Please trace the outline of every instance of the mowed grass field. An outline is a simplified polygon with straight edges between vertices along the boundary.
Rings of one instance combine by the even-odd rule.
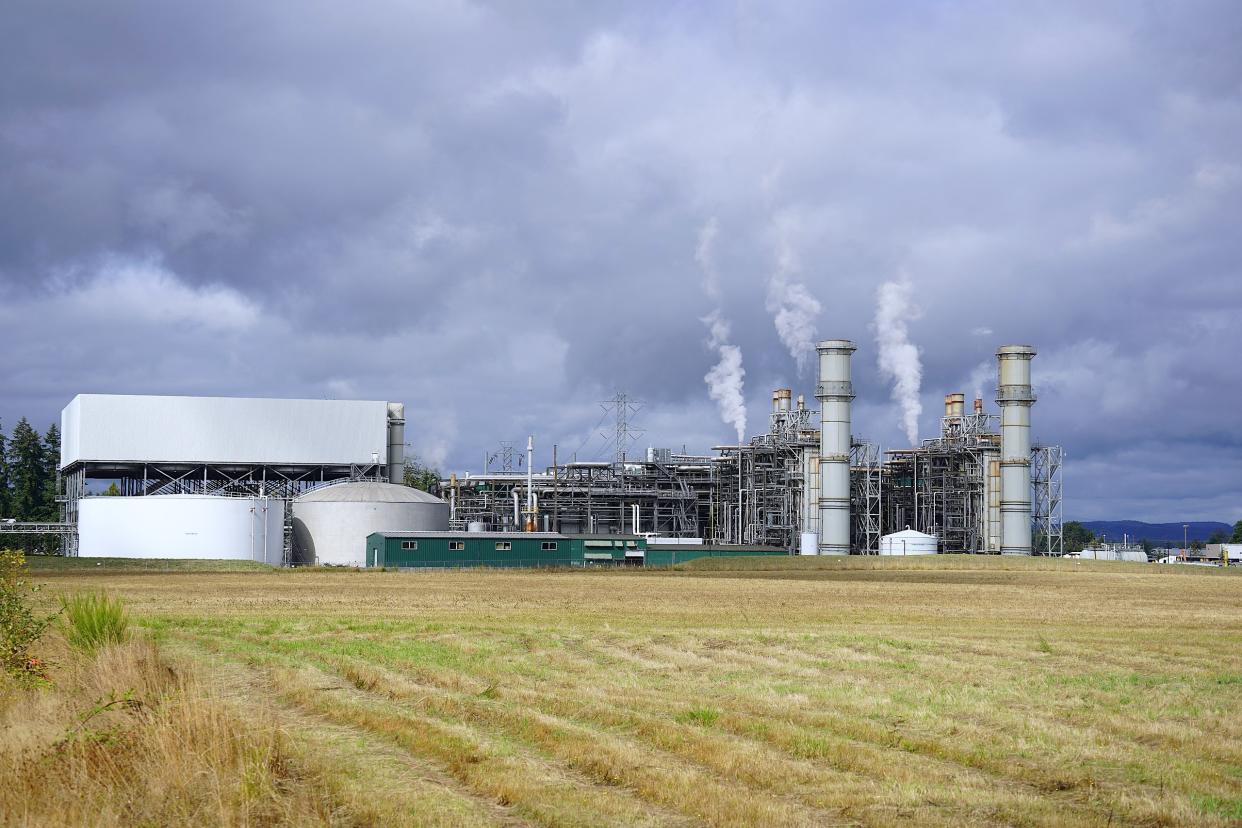
[[[1242,824],[1242,576],[1234,572],[1106,563],[957,558],[712,561],[664,572],[148,572],[110,567],[38,571],[50,594],[102,589],[124,599],[133,617],[177,671],[195,674],[200,690],[236,713],[221,727],[256,728],[280,738],[281,785],[314,789],[315,807],[239,812],[238,821],[408,825],[1233,825]],[[136,779],[132,797],[147,795]]]

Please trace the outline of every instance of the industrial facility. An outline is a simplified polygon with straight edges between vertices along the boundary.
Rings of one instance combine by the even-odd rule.
[[[450,504],[450,528],[460,531],[473,526],[514,532],[530,525],[544,531],[571,533],[642,534],[673,538],[700,538],[712,544],[756,544],[808,555],[883,554],[925,554],[929,547],[934,552],[1062,555],[1062,448],[1031,443],[1030,417],[1035,398],[1029,369],[1036,350],[1027,346],[1006,346],[998,350],[997,413],[987,413],[983,399],[975,399],[968,414],[963,393],[947,394],[939,435],[914,446],[886,450],[853,435],[851,361],[856,346],[845,339],[819,342],[818,414],[788,388],[773,391],[768,430],[743,445],[717,445],[710,454],[684,454],[665,448],[647,448],[644,457],[619,456],[608,462],[555,462],[543,472],[506,470],[446,478],[441,487]]]
[[[914,446],[885,449],[853,435],[851,360],[857,348],[846,339],[818,343],[817,412],[790,389],[774,390],[767,431],[739,445],[719,445],[700,455],[654,447],[629,458],[620,439],[616,457],[603,462],[560,461],[537,473],[532,467],[533,439],[527,441],[526,468],[448,476],[438,497],[404,486],[405,411],[401,402],[102,395],[80,394],[62,412],[61,474],[65,554],[80,556],[234,558],[284,565],[398,566],[501,565],[514,560],[546,561],[544,565],[589,565],[591,546],[612,538],[640,539],[645,563],[713,554],[904,555],[945,553],[1062,554],[1060,447],[1031,444],[1033,347],[1012,345],[997,350],[997,414],[976,398],[968,414],[963,393],[947,394],[939,435]],[[118,496],[104,496],[93,483],[113,482]],[[633,564],[634,553],[616,559]]]

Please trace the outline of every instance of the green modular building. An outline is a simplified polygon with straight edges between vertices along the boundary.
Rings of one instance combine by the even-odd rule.
[[[558,533],[417,531],[374,532],[366,540],[366,566],[402,569],[435,569],[484,567],[507,568],[536,568],[638,565],[669,566],[703,557],[731,557],[787,555],[786,550],[764,546],[740,546],[673,544],[649,544],[645,537],[634,535],[567,535]]]
[[[367,537],[367,565],[391,568],[552,567],[577,567],[607,565],[642,565],[647,540],[640,536],[602,535],[568,535],[544,532],[451,532],[413,531],[409,532],[376,532]]]

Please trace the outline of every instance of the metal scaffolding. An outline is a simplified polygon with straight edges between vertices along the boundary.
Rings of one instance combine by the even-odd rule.
[[[882,533],[882,454],[878,445],[868,442],[855,440],[851,450],[851,548],[856,554],[879,554],[879,540]]]
[[[194,495],[249,497],[263,496],[288,501],[309,490],[326,484],[356,480],[388,480],[386,466],[380,463],[362,465],[358,464],[289,466],[284,465],[224,463],[123,463],[79,462],[61,471],[64,493],[60,498],[64,523],[72,528],[63,535],[62,554],[77,557],[79,547],[78,528],[80,500],[87,495],[87,480],[99,480],[114,483],[122,496]],[[285,544],[286,560],[291,546],[292,510],[286,508]]]
[[[711,542],[760,544],[795,550],[806,525],[804,515],[816,511],[818,470],[811,461],[817,455],[818,435],[812,414],[801,398],[795,408],[790,392],[782,389],[774,399],[769,431],[742,445],[717,446],[713,455],[680,454],[664,448],[648,448],[645,458],[622,457],[623,449],[637,432],[628,419],[638,408],[622,394],[605,404],[618,420],[611,441],[615,456],[612,461],[560,463],[531,478],[543,529],[571,533],[648,533],[671,537],[700,537]],[[441,483],[451,503],[450,526],[461,530],[473,523],[500,530],[520,527],[520,515],[513,503],[525,501],[525,475],[486,473],[449,478]]]
[[[1036,555],[1061,556],[1064,552],[1062,509],[1063,489],[1062,475],[1064,452],[1061,446],[1034,445],[1032,449],[1031,460],[1032,488],[1032,524],[1033,550]]]

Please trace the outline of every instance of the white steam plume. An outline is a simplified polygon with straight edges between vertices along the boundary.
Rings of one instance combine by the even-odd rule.
[[[743,379],[745,374],[740,347],[730,343],[730,324],[721,311],[721,290],[713,256],[713,248],[718,229],[718,221],[713,217],[701,228],[695,258],[703,273],[703,291],[716,306],[703,320],[709,331],[708,345],[718,354],[718,361],[704,377],[710,396],[716,403],[722,419],[735,428],[739,444],[744,441],[746,430],[746,414]]]
[[[920,315],[919,309],[912,302],[912,287],[908,281],[884,283],[877,292],[877,309],[873,326],[879,351],[878,361],[881,373],[893,380],[892,398],[900,405],[904,430],[911,446],[917,445],[919,420],[922,410],[920,399],[921,361],[918,348],[909,341],[907,323]]]
[[[975,399],[984,399],[984,390],[985,386],[996,370],[995,366],[991,362],[985,361],[975,367],[972,371],[969,378],[969,384],[973,387]]]
[[[782,342],[796,361],[799,373],[804,373],[815,353],[816,319],[823,307],[810,293],[806,286],[800,281],[791,281],[791,277],[800,272],[800,264],[787,236],[786,228],[778,225],[777,246],[777,267],[769,281],[766,302],[767,310],[774,315],[774,322]]]

